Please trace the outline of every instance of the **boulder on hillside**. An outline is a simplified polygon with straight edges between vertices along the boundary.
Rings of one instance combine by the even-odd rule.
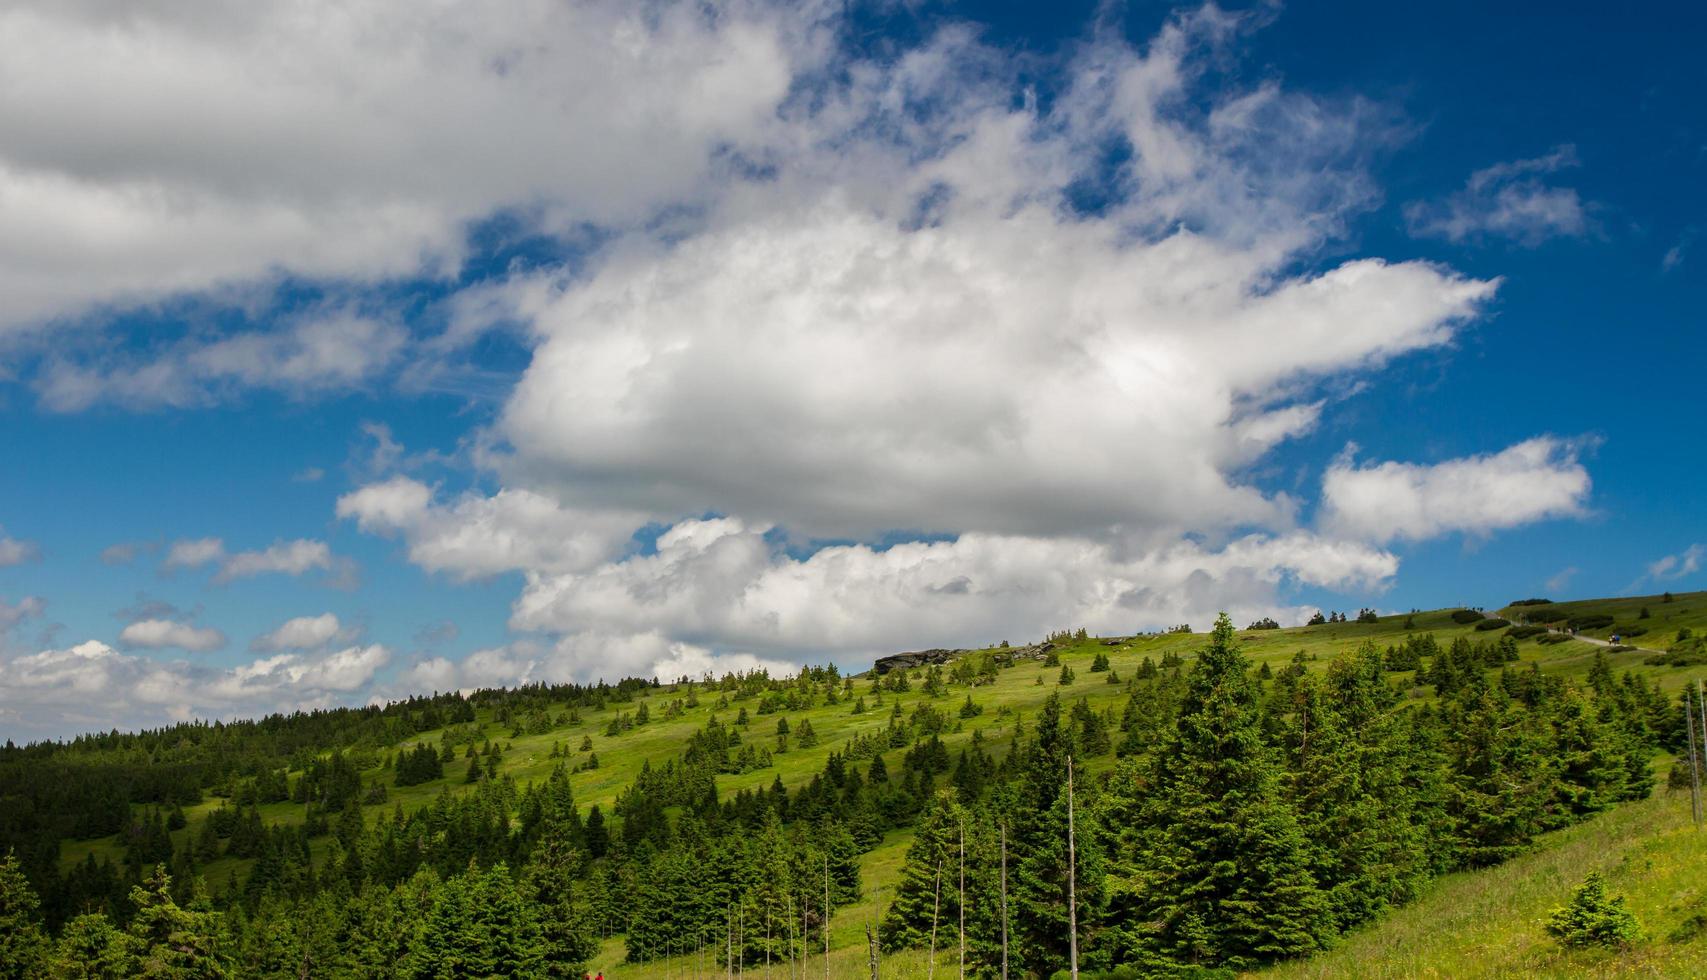
[[[895,669],[909,670],[919,667],[946,663],[955,656],[967,651],[944,649],[933,649],[922,651],[900,653],[880,658],[875,661],[874,668],[878,675],[884,675]]]

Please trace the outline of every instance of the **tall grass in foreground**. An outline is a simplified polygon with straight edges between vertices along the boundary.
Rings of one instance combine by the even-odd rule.
[[[1305,961],[1279,965],[1260,974],[1265,980],[1288,978],[1517,977],[1707,976],[1707,927],[1693,938],[1677,941],[1671,938],[1692,916],[1707,916],[1707,831],[1693,828],[1686,795],[1667,795],[1663,788],[1647,801],[1622,805],[1587,822],[1543,837],[1536,850],[1491,869],[1450,875],[1433,884],[1419,900],[1346,937],[1338,948]],[[1574,888],[1593,870],[1605,876],[1609,893],[1624,895],[1643,928],[1643,938],[1627,951],[1565,951],[1545,934],[1548,911],[1568,900]]]

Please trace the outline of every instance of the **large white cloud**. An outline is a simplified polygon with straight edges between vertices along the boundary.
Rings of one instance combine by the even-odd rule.
[[[104,303],[125,303],[287,272],[306,276],[356,279],[450,269],[461,259],[465,223],[509,207],[535,212],[550,226],[641,221],[664,205],[699,198],[724,146],[760,143],[813,41],[816,6],[749,2],[628,4],[614,0],[523,0],[496,11],[404,0],[314,1],[284,5],[128,4],[24,0],[0,9],[0,295],[0,332]]]
[[[1322,524],[1330,529],[1375,541],[1428,538],[1459,531],[1479,535],[1544,519],[1583,515],[1592,483],[1573,443],[1549,437],[1536,437],[1500,451],[1427,465],[1396,462],[1357,464],[1347,453],[1332,464],[1324,476]]]
[[[805,535],[865,536],[895,528],[1052,533],[1121,525],[1191,527],[1273,522],[1280,514],[1272,501],[1228,475],[1311,420],[1287,407],[1281,425],[1264,425],[1263,404],[1301,376],[1355,369],[1392,354],[1440,343],[1491,287],[1426,266],[1355,262],[1311,278],[1283,279],[1257,256],[1183,231],[1154,242],[1133,242],[1113,223],[1071,219],[1037,206],[1003,217],[978,216],[919,230],[848,202],[830,202],[708,235],[666,250],[623,256],[539,311],[544,341],[506,409],[501,430],[514,447],[513,475],[600,505],[639,504],[668,515],[721,511],[766,517]]]
[[[1224,98],[1205,118],[1191,109],[1192,47],[1225,26],[1202,16],[1176,22],[1145,52],[1107,43],[1083,54],[1056,109],[1042,113],[973,71],[988,53],[952,35],[851,86],[841,107],[800,122],[802,144],[771,183],[734,190],[693,236],[630,238],[586,277],[518,283],[508,297],[541,341],[497,428],[514,452],[500,464],[511,480],[591,506],[640,506],[666,520],[710,511],[775,522],[796,534],[864,537],[903,527],[941,532],[1078,533],[1115,525],[1180,530],[1277,522],[1286,508],[1230,475],[1314,422],[1313,404],[1290,400],[1307,382],[1443,343],[1496,287],[1431,265],[1364,259],[1301,275],[1293,266],[1362,197],[1343,193],[1361,174],[1334,157],[1358,141],[1355,127],[1324,125],[1325,108],[1268,88]],[[1093,215],[1067,208],[1068,188],[1089,175],[1117,187],[1112,203]],[[1134,152],[1112,175],[1086,163],[1084,148],[1119,139]],[[923,120],[900,109],[910,101],[936,107]]]
[[[480,679],[656,673],[729,655],[785,662],[1036,636],[1061,625],[1113,632],[1207,620],[1222,608],[1244,617],[1300,618],[1285,594],[1300,585],[1369,592],[1391,582],[1397,557],[1353,533],[1297,531],[1298,500],[1254,485],[1246,474],[1278,444],[1313,428],[1328,406],[1320,381],[1373,372],[1398,355],[1446,344],[1497,287],[1432,264],[1363,258],[1319,265],[1315,250],[1375,194],[1358,162],[1385,134],[1367,105],[1320,103],[1268,85],[1229,94],[1202,90],[1194,55],[1237,34],[1238,20],[1209,9],[1177,18],[1145,49],[1099,39],[1073,58],[1061,96],[1041,110],[969,33],[950,30],[889,63],[850,65],[847,84],[786,113],[790,142],[775,151],[765,180],[735,184],[692,220],[622,237],[584,268],[523,278],[463,298],[452,334],[509,318],[531,325],[533,359],[478,454],[505,489],[441,503],[428,485],[399,476],[342,497],[338,513],[371,532],[402,535],[416,564],[463,578],[517,568],[527,574],[510,625],[557,638],[549,651],[487,653]],[[412,669],[437,686],[472,682],[452,661],[424,660]],[[625,534],[646,521],[668,527],[652,552],[629,554]],[[1085,180],[1103,188],[1103,205],[1082,211],[1069,202]],[[826,538],[860,541],[794,555],[783,542]],[[1131,152],[1117,167],[1090,149],[1119,144]]]
[[[1234,91],[1205,86],[1202,67],[1237,41],[1245,19],[1210,7],[1178,16],[1143,47],[1100,34],[1073,48],[1040,101],[1012,59],[958,26],[873,61],[833,50],[818,7],[530,2],[494,14],[399,2],[129,14],[124,31],[108,31],[102,5],[18,5],[0,24],[32,48],[0,71],[9,144],[1,159],[0,232],[0,290],[26,254],[34,265],[11,322],[271,274],[360,279],[455,266],[467,221],[517,207],[551,228],[598,224],[597,247],[570,265],[483,286],[449,301],[447,333],[421,347],[453,351],[496,323],[525,323],[533,359],[494,423],[468,442],[493,492],[449,493],[381,466],[336,506],[363,531],[401,538],[413,563],[460,580],[522,572],[510,624],[528,635],[465,659],[418,659],[396,683],[446,687],[862,657],[896,648],[1027,639],[1066,625],[1113,633],[1233,614],[1297,619],[1296,586],[1378,592],[1398,568],[1384,542],[1581,512],[1587,474],[1561,503],[1519,498],[1580,466],[1560,455],[1463,463],[1510,498],[1480,511],[1447,504],[1453,469],[1337,464],[1314,532],[1298,528],[1300,501],[1252,477],[1277,446],[1316,427],[1339,391],[1407,353],[1445,346],[1498,288],[1431,263],[1329,257],[1347,218],[1379,197],[1363,164],[1389,137],[1378,107],[1299,96],[1270,81]],[[410,355],[377,348],[328,357],[289,332],[208,353],[199,339],[132,363],[55,367],[41,384],[51,403],[192,404],[227,385],[351,383]],[[329,697],[373,681],[374,647],[312,658],[284,652],[209,681],[208,694],[234,704],[262,678]],[[217,565],[219,581],[267,571],[335,571],[338,559],[318,540],[234,554],[212,539],[173,545],[167,567]],[[1414,513],[1380,514],[1357,488],[1380,477],[1415,497]],[[93,38],[110,48],[88,73],[60,80]],[[147,84],[105,100],[118,74],[146,70]],[[855,543],[789,550],[826,537]]]

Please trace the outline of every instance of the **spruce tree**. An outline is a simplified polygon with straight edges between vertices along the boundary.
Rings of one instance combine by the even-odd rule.
[[[15,854],[8,852],[0,864],[0,980],[20,980],[31,975],[48,947],[39,920],[40,903],[24,875]]]
[[[131,899],[137,909],[126,931],[129,975],[167,980],[212,980],[228,977],[227,953],[220,944],[219,914],[200,908],[182,908],[171,898],[171,880],[163,866],[158,866],[142,883],[131,890]]]
[[[1556,761],[1551,754],[1552,738],[1541,720],[1495,688],[1462,705],[1449,705],[1445,723],[1451,734],[1447,810],[1453,821],[1453,852],[1459,866],[1478,867],[1498,863],[1521,852],[1545,825],[1546,810],[1555,793]]]
[[[958,835],[966,813],[951,794],[940,793],[929,802],[916,827],[914,838],[908,849],[894,896],[880,923],[879,936],[885,950],[925,948],[931,939],[933,916],[938,926],[959,914],[950,876],[950,893],[946,897],[941,893],[942,876],[956,874]]]
[[[1136,854],[1124,855],[1147,885],[1137,903],[1141,926],[1134,938],[1140,952],[1180,963],[1207,961],[1235,966],[1306,953],[1321,947],[1332,933],[1330,910],[1309,869],[1309,850],[1293,807],[1282,794],[1281,769],[1263,739],[1255,689],[1230,620],[1224,613],[1217,621],[1208,646],[1191,669],[1176,731],[1157,755],[1151,770],[1152,793],[1140,804],[1144,832]]]
[[[64,925],[59,938],[43,963],[42,974],[57,980],[122,980],[130,975],[130,963],[126,956],[122,933],[114,927],[103,913],[79,915]]]
[[[1344,930],[1412,897],[1429,872],[1427,808],[1423,804],[1432,794],[1432,780],[1418,779],[1409,761],[1409,729],[1404,720],[1390,713],[1397,694],[1383,681],[1384,657],[1367,642],[1356,654],[1340,656],[1330,663],[1319,686],[1310,675],[1299,680],[1281,738],[1282,751],[1291,770],[1292,797],[1310,845],[1311,871],[1334,913],[1336,929]]]

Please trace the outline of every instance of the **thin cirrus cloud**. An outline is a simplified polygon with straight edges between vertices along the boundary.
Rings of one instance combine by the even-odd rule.
[[[0,527],[0,568],[15,566],[40,559],[40,547],[33,542],[14,538],[6,535],[3,527]]]
[[[210,340],[186,340],[152,356],[111,359],[97,364],[61,360],[51,363],[34,383],[42,407],[59,412],[81,411],[103,400],[135,409],[208,405],[233,392],[256,389],[275,389],[299,399],[330,389],[350,387],[365,381],[395,361],[408,337],[402,326],[351,311],[329,310],[296,317],[269,331],[256,331]]]
[[[46,612],[46,601],[38,596],[24,596],[11,604],[0,598],[0,635],[27,620],[40,617]]]
[[[162,570],[167,572],[211,565],[217,566],[212,582],[221,584],[265,574],[299,576],[318,571],[326,584],[338,588],[353,588],[356,567],[351,559],[335,555],[325,542],[311,539],[278,540],[265,549],[233,552],[227,552],[223,539],[210,537],[197,539],[179,539],[169,545],[161,564]]]
[[[1415,201],[1405,206],[1404,215],[1413,235],[1444,238],[1457,243],[1496,236],[1532,247],[1555,237],[1582,237],[1591,229],[1590,210],[1575,189],[1548,183],[1547,176],[1579,165],[1574,146],[1564,145],[1541,157],[1496,164],[1473,173],[1463,188],[1437,201]]]
[[[1678,553],[1664,556],[1649,564],[1645,570],[1648,578],[1657,581],[1666,581],[1675,580],[1698,572],[1707,558],[1707,546],[1698,543],[1692,545]]]

